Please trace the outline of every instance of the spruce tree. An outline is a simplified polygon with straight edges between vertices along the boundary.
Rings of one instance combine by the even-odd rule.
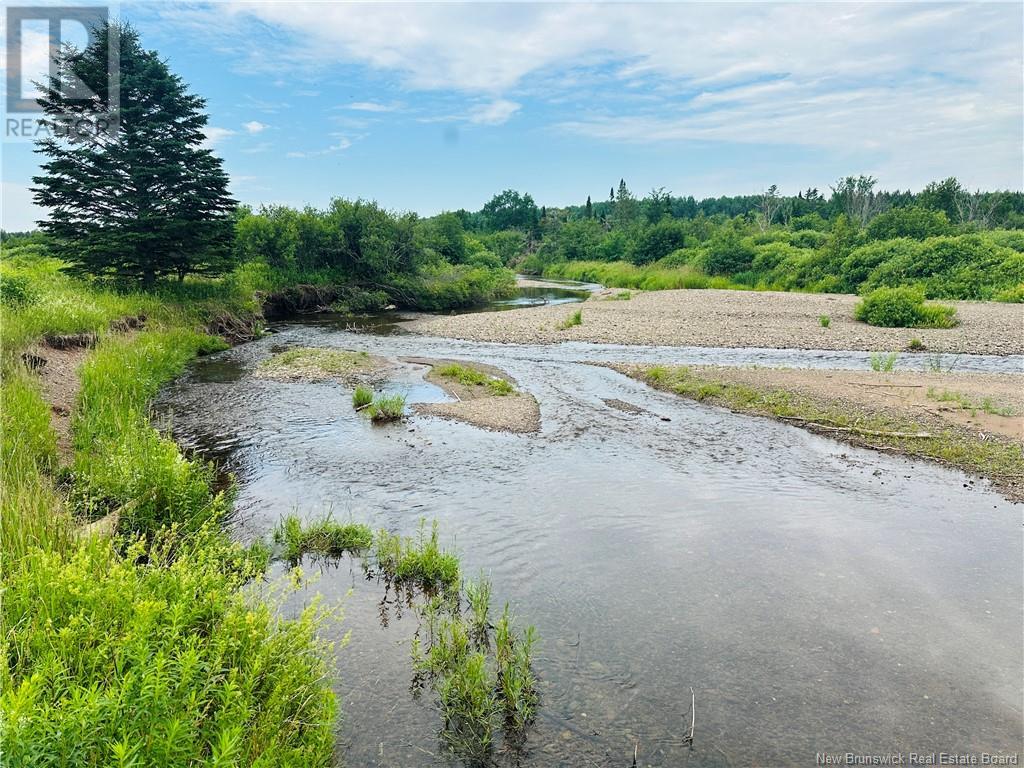
[[[585,210],[585,218],[589,220],[593,218],[593,208],[591,198],[589,194],[586,201]]]
[[[52,135],[38,141],[36,151],[47,157],[34,181],[35,202],[50,209],[49,219],[38,224],[53,237],[58,255],[70,263],[73,271],[101,276],[137,279],[148,288],[161,276],[173,275],[182,280],[187,273],[220,274],[231,267],[232,213],[236,204],[227,193],[228,180],[220,159],[202,146],[207,118],[204,99],[189,93],[186,86],[153,51],[143,51],[136,31],[127,25],[110,24],[97,29],[93,41],[82,52],[66,46],[56,57],[56,75],[39,85],[42,95],[39,101]],[[108,46],[119,47],[120,84],[118,105],[108,92]],[[86,103],[67,96],[60,86],[73,75],[90,88],[94,95]],[[100,120],[114,121],[119,130],[102,131]]]

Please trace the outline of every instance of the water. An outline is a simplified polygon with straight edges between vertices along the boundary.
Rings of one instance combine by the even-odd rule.
[[[162,404],[181,443],[204,452],[238,475],[240,490],[234,532],[242,541],[266,536],[283,513],[317,517],[325,511],[410,534],[422,517],[438,519],[443,535],[459,549],[467,575],[486,569],[494,584],[495,605],[510,601],[517,615],[536,625],[543,642],[536,662],[543,704],[522,766],[629,766],[637,743],[640,766],[813,765],[817,752],[1010,752],[1022,750],[1022,547],[1020,510],[961,473],[849,447],[770,420],[741,416],[660,393],[585,359],[670,362],[781,361],[866,367],[857,353],[649,348],[600,345],[509,346],[354,332],[336,317],[285,325],[272,337],[205,359],[165,394]],[[340,385],[279,383],[254,378],[251,370],[276,347],[292,344],[364,349],[393,358],[405,355],[471,359],[500,366],[541,403],[542,432],[532,437],[501,434],[427,417],[376,428],[351,410],[350,393]],[[304,563],[320,579],[288,603],[295,611],[317,591],[345,604],[345,621],[331,630],[352,640],[337,658],[343,715],[339,736],[346,765],[422,766],[455,764],[438,745],[440,719],[430,696],[410,697],[409,639],[417,626],[410,611],[381,627],[381,588],[348,559],[329,566]],[[408,365],[392,385],[417,400],[438,397],[421,379],[423,367]],[[692,686],[696,701],[695,746],[685,746]],[[643,410],[634,416],[605,404],[618,399]]]

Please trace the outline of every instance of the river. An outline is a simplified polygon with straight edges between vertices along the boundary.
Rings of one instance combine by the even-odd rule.
[[[425,338],[403,333],[390,317],[362,321],[328,316],[278,325],[273,335],[202,360],[164,394],[159,404],[180,443],[235,473],[240,491],[232,530],[241,541],[268,536],[279,518],[290,511],[311,519],[326,513],[412,534],[422,518],[439,520],[443,540],[459,549],[465,574],[489,573],[498,606],[509,600],[520,621],[534,623],[542,640],[535,667],[541,682],[541,712],[522,756],[499,756],[498,763],[531,766],[630,766],[636,747],[639,766],[814,765],[817,752],[1020,752],[1023,608],[1021,510],[961,473],[922,462],[856,449],[771,420],[740,415],[660,393],[589,360],[868,367],[864,353],[687,349],[573,345],[522,347]],[[409,641],[416,628],[416,614],[382,602],[383,589],[348,558],[335,563],[303,563],[318,579],[288,599],[283,609],[294,612],[318,592],[344,605],[344,620],[327,631],[350,642],[338,655],[341,757],[348,766],[459,765],[438,745],[439,715],[430,695],[411,697]],[[501,367],[540,402],[543,429],[536,435],[510,435],[419,415],[381,428],[352,412],[349,391],[335,383],[279,383],[252,376],[257,364],[282,348],[294,345],[362,349],[394,359],[406,355],[470,359]],[[391,386],[421,401],[443,399],[443,393],[421,380],[423,368],[406,364]],[[692,688],[695,703],[695,745],[687,746]],[[615,398],[645,411],[630,415],[605,403]]]

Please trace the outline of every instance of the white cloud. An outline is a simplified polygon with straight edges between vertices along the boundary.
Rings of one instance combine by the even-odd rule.
[[[250,134],[258,134],[265,130],[268,126],[261,122],[254,120],[243,124],[243,128]]]
[[[323,156],[331,154],[348,149],[352,145],[352,141],[344,137],[340,137],[336,143],[324,149],[308,151],[290,151],[286,153],[286,158],[307,158]]]
[[[783,143],[844,153],[852,149],[876,152],[879,173],[943,165],[943,173],[978,174],[977,183],[1022,184],[1022,46],[1020,4],[982,3],[830,3],[473,4],[433,3],[395,4],[262,2],[219,5],[211,13],[229,13],[238,29],[247,20],[276,34],[261,38],[274,52],[250,44],[244,63],[249,68],[289,66],[297,77],[355,62],[397,78],[405,89],[446,91],[489,103],[470,107],[467,120],[498,125],[516,112],[511,105],[531,99],[573,110],[554,119],[564,129],[609,140],[681,142],[700,141]],[[888,183],[907,185],[908,180],[893,177]]]
[[[220,143],[225,139],[237,133],[231,129],[220,127],[207,126],[203,130],[206,138],[202,145],[205,149],[211,149]]]
[[[504,99],[498,99],[488,103],[475,107],[470,111],[468,119],[472,124],[487,125],[500,125],[506,122],[521,108],[521,104]]]
[[[382,113],[395,111],[401,107],[397,104],[386,104],[375,102],[370,102],[365,101],[361,102],[354,102],[344,106],[345,109],[367,112]]]

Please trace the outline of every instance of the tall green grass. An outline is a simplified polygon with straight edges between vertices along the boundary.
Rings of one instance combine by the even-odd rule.
[[[183,458],[173,441],[158,434],[148,423],[148,404],[161,385],[180,372],[190,357],[222,345],[189,329],[168,327],[126,339],[103,338],[81,369],[82,387],[73,415],[74,458],[69,473],[60,470],[48,404],[41,397],[38,380],[21,365],[14,349],[5,349],[0,397],[0,534],[3,593],[0,615],[5,661],[0,670],[1,751],[5,766],[199,765],[333,765],[335,703],[329,677],[330,650],[317,637],[317,627],[329,615],[314,606],[295,620],[281,620],[274,606],[247,596],[243,586],[262,571],[267,556],[260,546],[247,550],[231,543],[213,522],[229,505],[229,498],[211,491],[212,469]],[[43,286],[15,306],[0,306],[6,343],[27,344],[46,333],[103,330],[111,319],[164,300],[147,296],[141,306],[82,282],[77,307],[60,300],[60,276],[56,288]],[[66,485],[76,512],[120,510],[120,538],[83,535],[66,504]],[[191,316],[169,307],[161,316],[169,324]],[[59,322],[49,320],[58,306],[69,307]]]
[[[708,275],[696,268],[688,265],[679,267],[637,266],[627,262],[569,261],[550,265],[544,269],[543,276],[548,277],[600,283],[606,286],[654,291],[658,290],[716,288],[750,289],[749,285],[736,284],[725,277]]]
[[[149,403],[162,385],[180,374],[187,362],[197,354],[225,347],[221,340],[181,328],[173,331],[144,332],[131,339],[116,339],[102,345],[81,367],[82,388],[71,420],[75,455],[73,466],[74,490],[72,497],[79,513],[91,519],[116,510],[119,514],[119,531],[151,534],[165,524],[178,523],[192,529],[229,511],[231,494],[211,491],[215,473],[211,465],[183,458],[173,440],[158,433],[149,423]]]

